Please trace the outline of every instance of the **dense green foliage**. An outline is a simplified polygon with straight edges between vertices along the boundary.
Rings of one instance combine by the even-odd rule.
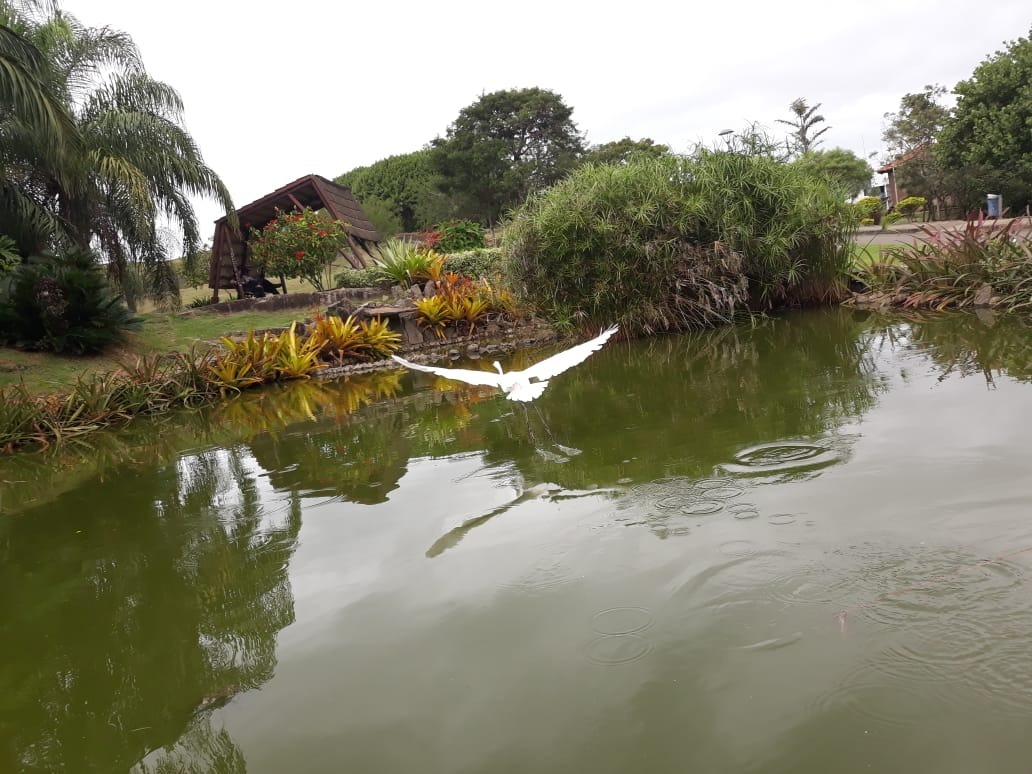
[[[882,210],[882,200],[876,196],[865,196],[854,203],[854,208],[857,216],[863,219],[873,219]]]
[[[504,234],[502,244],[511,257],[511,270],[516,286],[538,310],[555,320],[572,322],[580,317],[597,324],[619,320],[627,329],[646,332],[683,329],[729,320],[749,302],[765,309],[780,303],[803,303],[840,295],[840,276],[849,260],[849,238],[856,221],[850,207],[827,185],[791,165],[769,158],[701,149],[691,157],[636,161],[623,166],[584,166],[516,211]]]
[[[84,251],[73,250],[57,258],[35,258],[17,268],[9,280],[9,286],[0,295],[0,342],[25,348],[71,354],[91,354],[98,353],[121,341],[126,331],[138,327],[140,320],[132,316],[118,297],[111,293],[103,273],[92,254]]]
[[[254,264],[266,274],[278,276],[303,278],[320,291],[328,285],[325,281],[330,265],[342,248],[348,245],[346,225],[322,211],[316,212],[307,207],[300,211],[279,212],[274,220],[270,221],[261,229],[252,229],[248,241],[248,249]]]
[[[17,245],[14,240],[6,236],[0,235],[0,276],[12,271],[21,263],[21,257],[17,249]]]
[[[956,108],[945,123],[938,137],[937,153],[947,167],[956,170],[974,168],[981,171],[983,197],[985,192],[1002,193],[1006,205],[1021,209],[1032,200],[1032,35],[1010,42],[1005,49],[990,56],[977,67],[970,78],[959,83],[954,89],[958,97]]]
[[[483,94],[475,103],[461,110],[444,138],[438,137],[432,142],[431,165],[439,177],[439,187],[444,193],[454,197],[460,214],[489,224],[496,222],[504,211],[522,201],[529,193],[543,189],[563,178],[575,165],[584,148],[583,140],[572,119],[572,111],[555,92],[538,88],[516,89]]]
[[[367,197],[360,203],[363,211],[381,239],[390,238],[405,230],[401,220],[395,212],[395,207],[392,202],[387,201],[374,197]]]
[[[445,253],[458,252],[486,247],[484,228],[475,221],[465,220],[449,220],[436,225],[430,234],[427,246],[440,252]]]
[[[350,188],[382,236],[391,236],[400,231],[416,231],[448,216],[451,212],[448,203],[438,190],[436,174],[430,162],[430,150],[421,150],[416,152],[388,157],[368,166],[355,168],[335,178],[335,182]],[[383,217],[383,211],[389,212],[394,221]]]
[[[582,163],[611,164],[621,164],[640,157],[658,158],[670,152],[669,146],[655,143],[651,138],[646,138],[635,140],[629,137],[625,137],[619,140],[609,142],[590,147],[581,158]]]
[[[812,175],[822,178],[845,197],[850,198],[863,191],[870,185],[873,171],[870,165],[851,151],[839,147],[826,151],[818,150],[805,153],[793,163]]]
[[[897,212],[911,219],[921,210],[926,206],[926,199],[918,196],[909,196],[897,202],[895,209]]]
[[[340,288],[362,288],[375,287],[386,283],[381,271],[374,267],[360,269],[346,268],[334,275],[335,287]]]
[[[460,252],[448,253],[445,258],[444,269],[448,271],[475,278],[492,278],[503,274],[503,251],[496,247],[486,247]]]
[[[114,29],[87,27],[52,3],[0,0],[0,232],[15,239],[23,256],[74,247],[98,249],[115,281],[121,281],[132,262],[143,266],[149,296],[178,301],[178,286],[168,261],[170,245],[156,225],[159,216],[167,218],[183,233],[183,254],[194,255],[200,243],[199,227],[189,197],[212,196],[230,210],[232,206],[227,189],[205,162],[183,123],[183,104],[178,94],[168,85],[150,77],[130,36]]]

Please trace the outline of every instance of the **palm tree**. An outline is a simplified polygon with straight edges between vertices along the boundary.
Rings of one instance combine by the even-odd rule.
[[[0,233],[13,238],[21,253],[37,252],[48,245],[46,235],[61,231],[62,227],[53,214],[44,204],[45,195],[32,171],[43,164],[57,170],[64,170],[62,159],[65,148],[75,148],[79,139],[73,118],[62,100],[49,86],[48,64],[44,56],[23,34],[29,26],[26,10],[35,7],[23,3],[18,6],[0,0]]]
[[[147,281],[146,294],[160,300],[178,300],[178,288],[169,261],[169,250],[157,223],[166,218],[182,233],[182,254],[192,257],[202,240],[189,196],[213,196],[232,214],[232,199],[219,177],[206,165],[192,137],[183,126],[183,103],[174,88],[147,75],[139,51],[128,34],[107,27],[91,28],[59,10],[55,4],[28,0],[0,0],[0,20],[8,45],[0,50],[29,74],[39,93],[36,104],[46,95],[55,106],[48,124],[26,96],[10,111],[0,99],[0,134],[5,148],[0,157],[0,197],[9,189],[23,198],[20,230],[36,236],[35,250],[43,240],[50,249],[70,245],[95,250],[107,264],[112,279],[123,289],[131,306],[135,302],[131,267],[138,267]],[[68,135],[55,141],[56,132],[43,130],[64,117]],[[12,74],[0,86],[17,85]],[[19,93],[12,91],[8,103]]]
[[[825,127],[814,133],[810,134],[816,125],[825,121],[824,116],[816,113],[821,106],[820,102],[810,108],[804,98],[797,98],[790,105],[790,109],[795,116],[794,120],[776,119],[777,122],[793,127],[792,138],[793,149],[797,155],[802,155],[817,147],[820,143],[818,138],[832,127]]]

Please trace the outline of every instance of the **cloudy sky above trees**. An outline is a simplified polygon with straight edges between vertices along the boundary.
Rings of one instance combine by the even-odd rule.
[[[791,117],[787,105],[797,97],[820,103],[830,129],[822,148],[841,147],[881,160],[883,114],[897,109],[901,95],[935,82],[951,87],[1006,41],[1028,35],[1032,17],[1027,0],[999,0],[976,7],[963,0],[870,0],[864,3],[805,0],[674,3],[643,0],[633,3],[493,2],[296,2],[184,0],[170,6],[122,0],[64,0],[62,7],[88,25],[109,25],[133,35],[150,73],[179,89],[187,106],[186,123],[210,165],[224,178],[238,207],[310,171],[330,177],[388,156],[416,150],[447,129],[460,110],[488,91],[537,86],[555,91],[574,109],[573,118],[592,145],[628,136],[649,137],[682,152],[697,142],[714,143],[723,129],[742,129],[754,120],[781,134],[775,119]],[[198,216],[209,223],[220,214],[214,202],[198,202]]]

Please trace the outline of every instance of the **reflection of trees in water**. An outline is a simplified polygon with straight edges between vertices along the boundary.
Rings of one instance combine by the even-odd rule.
[[[575,488],[610,485],[627,476],[639,481],[670,475],[710,475],[715,467],[727,463],[745,446],[791,439],[819,439],[871,409],[881,386],[863,324],[846,311],[795,315],[757,329],[727,328],[688,336],[666,337],[607,348],[581,367],[561,376],[563,388],[548,390],[539,402],[545,419],[560,443],[582,450],[582,454],[556,464],[531,451],[519,452],[519,439],[490,437],[487,445],[491,459],[515,455],[528,482],[548,480]]]
[[[1016,315],[1000,316],[988,310],[966,312],[908,315],[906,326],[901,325],[899,315],[889,318],[874,326],[883,340],[894,343],[898,338],[904,338],[908,346],[928,357],[941,371],[940,381],[954,373],[963,376],[982,374],[988,386],[994,386],[995,377],[1004,374],[1018,381],[1032,381],[1032,322]]]
[[[491,461],[514,461],[529,483],[549,481],[572,488],[610,484],[626,476],[641,480],[666,475],[707,475],[747,445],[795,438],[817,439],[870,409],[881,386],[870,349],[872,335],[854,312],[827,310],[773,322],[758,329],[728,328],[698,334],[611,345],[574,370],[563,374],[536,404],[545,419],[489,392],[415,374],[403,377],[425,389],[398,397],[400,371],[337,382],[304,382],[243,396],[197,418],[194,431],[205,441],[219,443],[247,442],[275,486],[303,495],[340,496],[362,503],[383,502],[405,472],[409,456],[431,456],[483,449]],[[32,479],[32,475],[0,469],[0,478]],[[538,359],[542,353],[523,353],[514,368]],[[553,441],[583,454],[554,453]],[[162,450],[159,434],[152,447]]]
[[[0,633],[0,769],[16,771],[123,771],[153,750],[179,742],[225,763],[240,758],[229,739],[196,717],[269,679],[274,674],[276,633],[293,620],[293,601],[285,570],[300,527],[300,506],[296,500],[274,518],[262,510],[255,476],[238,450],[210,450],[149,472],[123,471],[106,476],[114,485],[95,480],[25,515],[0,521],[0,585],[18,592],[6,595]]]

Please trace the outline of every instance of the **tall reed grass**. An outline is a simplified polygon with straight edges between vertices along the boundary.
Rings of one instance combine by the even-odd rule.
[[[856,220],[850,207],[825,185],[792,166],[766,157],[699,149],[692,156],[637,160],[621,166],[586,165],[553,187],[535,195],[513,213],[502,237],[514,286],[543,314],[561,322],[620,320],[626,328],[643,332],[689,329],[729,321],[746,309],[829,301],[844,296],[843,273],[849,262],[849,247]]]

